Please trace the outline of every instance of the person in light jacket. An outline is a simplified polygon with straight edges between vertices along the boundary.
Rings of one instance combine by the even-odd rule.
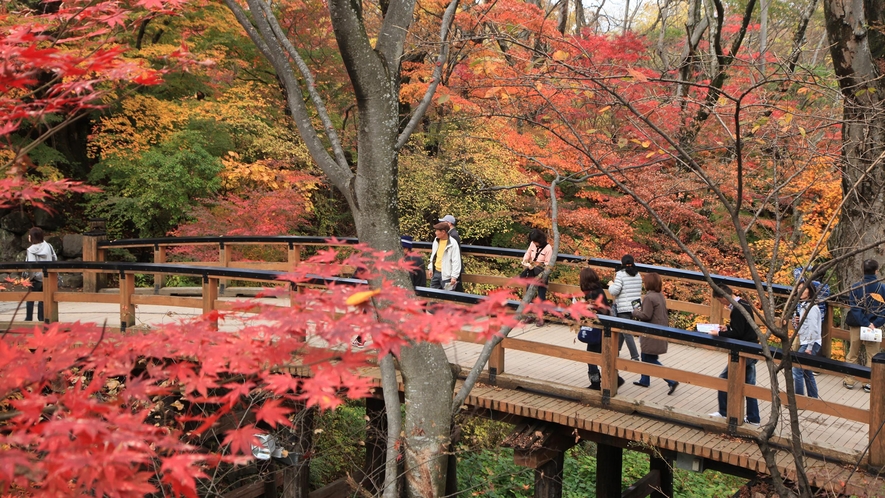
[[[662,279],[656,272],[643,274],[642,279],[647,292],[639,308],[633,309],[633,317],[642,321],[664,326],[669,326],[668,312],[665,299],[661,292],[662,288]],[[642,336],[640,340],[642,362],[662,365],[659,360],[660,355],[668,352],[668,344],[665,339]],[[639,381],[633,384],[642,387],[649,387],[651,378],[647,375],[642,375]],[[673,395],[680,382],[665,379],[669,387],[668,395]]]
[[[814,287],[812,285],[805,288],[800,298],[800,302],[793,317],[793,327],[798,330],[797,334],[799,343],[798,353],[804,353],[817,357],[822,341],[820,311],[819,307],[814,304],[815,297],[813,291]],[[805,395],[805,387],[807,386],[808,397],[819,398],[818,388],[812,371],[803,369],[799,366],[793,366],[792,372],[794,379],[796,395]]]
[[[642,285],[642,278],[639,274],[632,255],[627,254],[622,257],[622,267],[616,272],[615,277],[609,284],[608,290],[614,301],[618,318],[632,318],[632,301],[641,299]],[[632,361],[640,361],[640,355],[635,344],[635,339],[631,334],[621,333],[619,340],[619,352],[626,342]]]
[[[57,260],[56,253],[50,244],[44,241],[44,232],[38,227],[34,227],[29,230],[28,237],[31,244],[27,250],[26,261],[30,262],[43,261],[53,261]],[[32,284],[31,293],[43,292],[43,273],[39,271],[33,271],[28,274]],[[25,321],[33,321],[34,302],[29,300],[26,304],[26,312]],[[44,321],[44,304],[42,299],[37,302],[37,315],[38,321]]]
[[[452,290],[456,288],[462,270],[461,263],[460,247],[457,241],[448,235],[449,225],[443,221],[433,226],[436,237],[433,243],[428,269],[431,275],[430,288]]]

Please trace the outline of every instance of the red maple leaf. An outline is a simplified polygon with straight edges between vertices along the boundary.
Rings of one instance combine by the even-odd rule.
[[[251,454],[251,447],[261,445],[256,436],[259,431],[252,424],[228,431],[222,443],[224,445],[229,445],[231,454]]]
[[[275,428],[278,424],[290,427],[291,423],[287,417],[288,414],[294,411],[290,408],[282,406],[281,407],[282,399],[270,399],[263,404],[259,409],[255,410],[256,421],[266,421],[270,426]]]

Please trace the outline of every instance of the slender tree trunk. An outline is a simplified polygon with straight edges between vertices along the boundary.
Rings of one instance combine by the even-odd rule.
[[[859,2],[844,0],[824,0],[826,24],[835,74],[838,79],[843,99],[843,142],[841,168],[844,202],[837,227],[829,242],[829,248],[833,256],[847,255],[847,259],[835,268],[843,289],[860,276],[861,261],[868,258],[876,258],[881,262],[883,251],[880,243],[885,232],[885,168],[883,162],[885,150],[885,106],[883,100],[885,85],[882,81],[882,69],[885,65],[885,37],[875,26],[881,26],[885,17],[885,2],[878,0]],[[862,251],[851,255],[854,250]]]

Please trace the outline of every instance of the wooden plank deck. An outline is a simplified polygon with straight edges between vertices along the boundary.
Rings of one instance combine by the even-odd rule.
[[[498,374],[498,382],[509,387],[520,385],[525,391],[509,389],[485,390],[471,398],[469,404],[522,416],[529,416],[589,431],[646,443],[767,473],[765,463],[755,442],[722,434],[726,431],[725,419],[707,416],[718,409],[717,395],[714,390],[682,382],[673,396],[667,395],[667,384],[661,379],[653,378],[649,389],[633,385],[640,375],[620,370],[620,374],[626,381],[613,399],[621,404],[616,413],[603,407],[600,393],[588,390],[587,364],[524,351],[506,350],[503,374]],[[814,485],[862,496],[885,496],[885,482],[857,471],[847,483],[849,463],[860,460],[868,442],[868,424],[800,409],[800,426],[804,443],[815,450],[809,452],[807,466]],[[659,358],[666,367],[717,377],[727,363],[726,353],[679,344],[670,344],[668,353]],[[549,323],[543,327],[527,325],[514,330],[509,337],[585,351],[585,344],[575,341],[575,334],[565,326]],[[867,409],[869,405],[869,395],[859,388],[849,390],[842,388],[842,376],[821,373],[816,378],[822,400]],[[482,348],[479,344],[457,341],[445,347],[450,360],[466,369],[472,367]],[[643,415],[620,413],[624,406],[631,405],[672,414],[672,419],[651,425]],[[788,416],[785,408],[775,430],[776,441],[786,445],[790,436]],[[795,477],[795,467],[789,454],[784,451],[778,463],[781,473]],[[757,386],[768,388],[771,383],[767,369],[760,361],[757,365]],[[772,416],[770,401],[759,400],[763,425]],[[760,432],[759,428],[744,424],[737,434],[747,439]],[[546,387],[557,395],[580,400],[571,401],[543,396]],[[629,353],[623,348],[619,358],[629,361]],[[821,451],[828,458],[818,458]],[[778,382],[783,385],[783,373]],[[595,409],[584,410],[589,405]]]

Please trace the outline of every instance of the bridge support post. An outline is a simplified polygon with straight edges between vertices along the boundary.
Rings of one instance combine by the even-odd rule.
[[[162,264],[166,262],[166,246],[161,246],[158,244],[154,244],[154,264]],[[164,282],[164,274],[159,274],[154,274],[154,294],[159,294],[160,290],[163,286]]]
[[[132,302],[132,297],[135,292],[135,273],[126,273],[121,271],[119,280],[120,292],[120,309],[121,331],[135,324],[135,306]]]
[[[299,265],[301,261],[301,247],[297,245],[292,242],[288,242],[288,257],[289,271],[293,271]]]
[[[603,326],[602,352],[601,377],[602,400],[604,405],[609,404],[612,397],[617,395],[618,385],[618,374],[617,365],[619,332],[613,332],[610,326]]]
[[[735,351],[729,352],[728,375],[727,410],[726,414],[728,427],[728,431],[732,433],[736,431],[737,426],[742,425],[744,418],[744,409],[745,401],[744,394],[746,363],[746,358],[741,356]]]
[[[673,458],[672,453],[656,449],[654,453],[650,457],[650,472],[657,472],[659,481],[658,486],[654,488],[650,495],[653,498],[669,498],[673,496]]]
[[[559,450],[554,453],[552,458],[535,469],[534,474],[534,498],[562,498],[562,491],[564,460],[565,450]]]
[[[282,498],[307,498],[310,491],[310,459],[304,456],[309,454],[312,447],[316,408],[307,408],[302,402],[301,409],[296,420],[294,429],[296,437],[292,448],[294,455],[290,454],[289,461],[293,464],[284,468],[283,475]]]
[[[597,443],[597,453],[596,457],[597,463],[596,490],[596,496],[601,497],[621,497],[621,491],[622,469],[623,452],[622,448],[601,443]]]
[[[870,383],[871,387],[869,411],[870,415],[869,432],[869,442],[870,446],[869,461],[870,466],[878,470],[885,467],[885,423],[885,353],[879,352],[871,360],[871,376]]]
[[[363,477],[359,483],[372,494],[377,494],[384,482],[385,472],[387,427],[387,422],[385,405],[383,400],[374,398],[366,398],[365,402],[366,410],[366,458],[363,470]]]
[[[58,304],[55,298],[55,295],[58,289],[58,273],[43,270],[44,279],[43,280],[43,293],[42,298],[44,305],[44,319],[47,324],[59,321]]]

